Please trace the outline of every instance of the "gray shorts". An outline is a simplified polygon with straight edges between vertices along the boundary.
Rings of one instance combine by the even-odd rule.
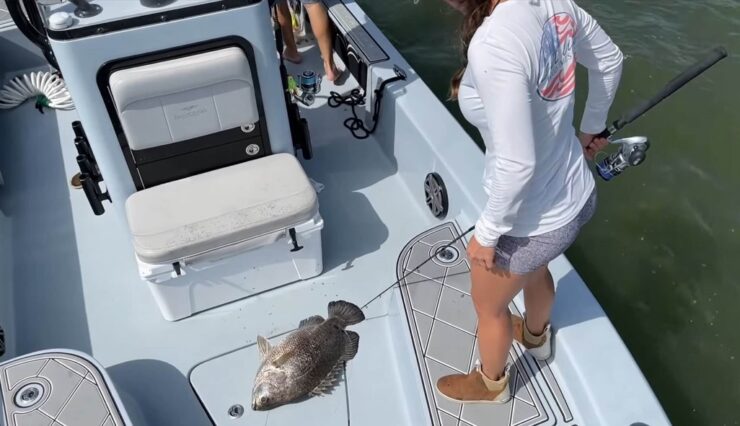
[[[495,264],[501,269],[519,275],[530,273],[546,265],[568,249],[578,236],[580,230],[592,217],[596,211],[597,201],[596,189],[594,189],[588,200],[577,216],[571,222],[560,228],[537,236],[521,237],[504,236],[500,237],[496,248]]]

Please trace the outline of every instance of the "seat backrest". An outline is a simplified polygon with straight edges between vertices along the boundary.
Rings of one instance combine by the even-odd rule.
[[[253,61],[251,49],[246,50],[241,46],[227,45],[219,48],[148,58],[139,58],[120,67],[114,67],[108,76],[108,87],[115,114],[116,127],[137,187],[141,189],[271,154]]]

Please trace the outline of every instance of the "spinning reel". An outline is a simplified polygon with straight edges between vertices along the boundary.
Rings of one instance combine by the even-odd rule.
[[[644,162],[646,158],[646,153],[650,146],[649,138],[643,136],[636,136],[613,140],[609,139],[609,144],[619,145],[619,149],[601,161],[597,163],[596,170],[600,177],[606,181],[609,181],[620,174],[630,166],[638,166]]]

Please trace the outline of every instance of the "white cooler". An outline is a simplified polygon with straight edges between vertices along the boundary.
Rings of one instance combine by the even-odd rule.
[[[316,192],[296,158],[288,153],[270,156],[157,186],[134,194],[126,201],[126,210],[141,277],[146,280],[165,318],[174,321],[215,306],[246,297],[289,283],[314,277],[322,272],[321,230],[324,225],[319,213]]]

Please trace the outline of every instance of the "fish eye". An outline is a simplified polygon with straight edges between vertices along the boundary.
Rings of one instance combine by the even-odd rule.
[[[262,396],[260,399],[260,403],[263,405],[268,403],[269,402],[269,398],[266,396]]]

